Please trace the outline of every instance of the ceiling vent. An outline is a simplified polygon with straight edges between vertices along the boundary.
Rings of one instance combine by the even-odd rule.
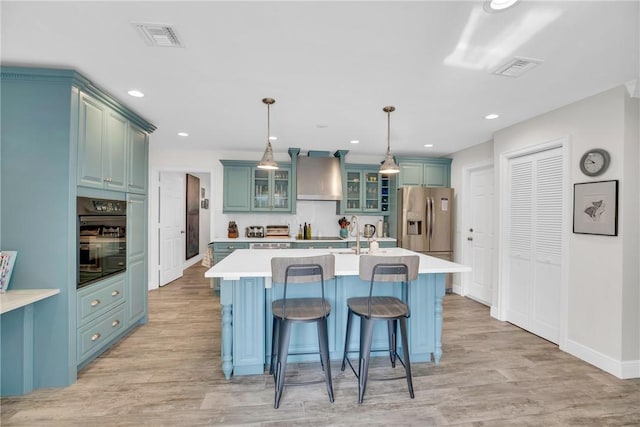
[[[543,60],[520,57],[516,57],[497,68],[493,73],[497,75],[516,78],[521,76],[525,73],[536,67],[544,62]]]
[[[132,24],[143,38],[147,45],[158,47],[184,47],[177,34],[176,30],[169,25],[163,24],[133,23]]]

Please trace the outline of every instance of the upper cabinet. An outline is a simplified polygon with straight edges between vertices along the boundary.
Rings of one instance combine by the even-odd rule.
[[[265,170],[256,168],[257,162],[253,162],[229,160],[220,160],[224,167],[223,178],[223,212],[293,212],[293,200],[294,195],[292,187],[293,176],[291,163],[280,163],[278,170]]]
[[[377,167],[369,165],[346,165],[343,188],[343,200],[339,202],[339,213],[381,214],[381,202],[381,176],[378,172]]]
[[[128,176],[128,182],[127,191],[133,193],[147,194],[148,184],[148,143],[149,137],[146,132],[134,124],[130,124],[129,133],[129,139]]]
[[[120,191],[127,191],[139,193],[146,193],[147,187],[147,169],[148,135],[145,131],[132,123],[128,119],[97,99],[86,93],[81,92],[79,102],[78,165],[78,185],[88,187]]]
[[[450,179],[451,159],[439,158],[403,157],[396,157],[400,172],[398,178],[398,187],[406,186],[450,187]]]

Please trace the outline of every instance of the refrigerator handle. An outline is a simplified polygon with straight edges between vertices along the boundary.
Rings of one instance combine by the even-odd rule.
[[[433,237],[435,230],[435,221],[436,217],[435,208],[435,198],[430,198],[431,208],[431,219],[430,223],[431,233],[431,239],[433,239]]]
[[[429,197],[426,197],[425,202],[426,206],[425,207],[426,211],[425,224],[425,235],[427,240],[431,239],[430,238],[430,215],[431,217],[430,210],[430,206]]]

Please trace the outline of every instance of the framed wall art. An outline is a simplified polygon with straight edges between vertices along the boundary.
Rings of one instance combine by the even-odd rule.
[[[613,236],[617,237],[618,180],[611,180],[605,181],[578,183],[574,184],[574,206],[573,233]]]

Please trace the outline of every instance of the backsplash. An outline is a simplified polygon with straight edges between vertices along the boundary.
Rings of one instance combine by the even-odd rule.
[[[297,214],[275,213],[270,214],[260,213],[261,214],[251,213],[216,214],[214,228],[216,237],[227,237],[227,227],[229,221],[235,221],[238,225],[240,236],[244,237],[245,227],[251,226],[282,225],[289,225],[291,237],[296,237],[299,225],[304,223],[311,224],[313,236],[321,237],[338,236],[340,227],[337,222],[344,215],[349,221],[351,214],[336,215],[336,201],[313,201],[297,200],[296,205]],[[361,232],[364,224],[376,224],[379,219],[383,219],[382,215],[357,215]]]

